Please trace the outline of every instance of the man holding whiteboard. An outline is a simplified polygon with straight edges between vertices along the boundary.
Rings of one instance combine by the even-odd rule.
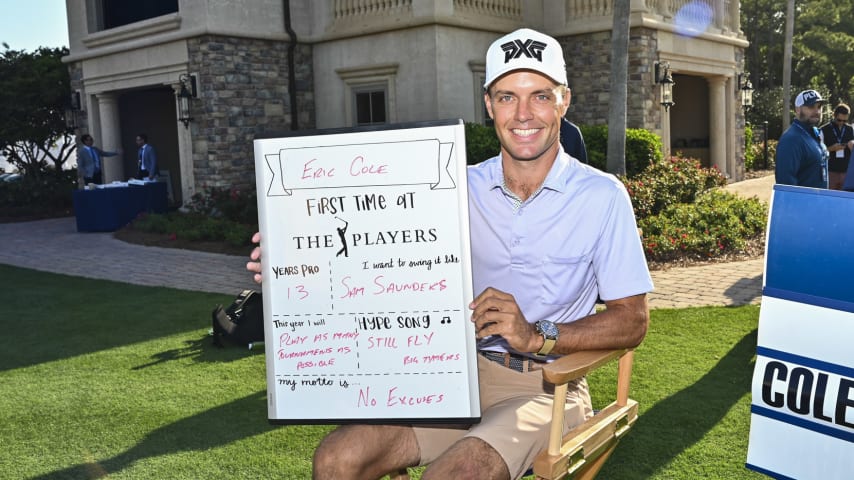
[[[313,463],[314,479],[378,478],[411,466],[428,465],[422,479],[456,478],[503,479],[520,478],[547,444],[552,402],[539,370],[544,363],[572,351],[636,347],[645,336],[649,318],[646,293],[653,289],[628,194],[620,181],[565,154],[559,143],[560,122],[570,104],[562,46],[553,38],[525,28],[496,40],[487,51],[484,101],[501,144],[500,155],[468,169],[468,181],[474,291],[479,293],[469,306],[478,336],[478,365],[482,418],[479,424],[464,426],[343,425],[327,435],[316,450]],[[567,405],[567,431],[593,414],[585,379],[570,384]],[[261,283],[260,246],[252,251],[247,267]],[[604,301],[606,308],[596,313],[597,297]],[[252,240],[260,243],[259,233]]]

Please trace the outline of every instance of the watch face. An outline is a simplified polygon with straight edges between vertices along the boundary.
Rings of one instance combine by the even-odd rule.
[[[536,323],[537,330],[548,338],[554,339],[557,338],[559,332],[557,326],[553,322],[547,321],[540,321]]]

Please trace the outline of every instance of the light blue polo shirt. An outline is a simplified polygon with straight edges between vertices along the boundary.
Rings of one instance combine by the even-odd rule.
[[[561,150],[542,187],[523,203],[505,187],[500,155],[468,168],[470,225],[474,295],[490,286],[513,295],[527,320],[532,323],[543,319],[558,323],[571,322],[594,313],[597,298],[612,300],[649,292],[653,289],[629,197],[622,183],[613,176],[577,161]],[[480,350],[509,351],[502,337],[494,336],[480,340],[478,346]]]

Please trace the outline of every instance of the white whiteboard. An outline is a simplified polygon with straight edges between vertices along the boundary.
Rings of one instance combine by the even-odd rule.
[[[480,418],[474,329],[467,306],[472,296],[464,127],[461,120],[361,129],[318,131],[309,135],[254,140],[260,230],[262,235],[263,296],[269,421],[274,423],[419,422],[474,422]]]

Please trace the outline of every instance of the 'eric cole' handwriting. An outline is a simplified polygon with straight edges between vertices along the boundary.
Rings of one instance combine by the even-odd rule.
[[[384,175],[390,172],[387,164],[374,164],[366,160],[363,156],[359,155],[351,161],[347,173],[351,176],[355,177],[369,175]],[[336,167],[323,166],[321,161],[315,158],[305,162],[301,176],[302,180],[316,179],[321,178],[333,178],[336,174]]]

